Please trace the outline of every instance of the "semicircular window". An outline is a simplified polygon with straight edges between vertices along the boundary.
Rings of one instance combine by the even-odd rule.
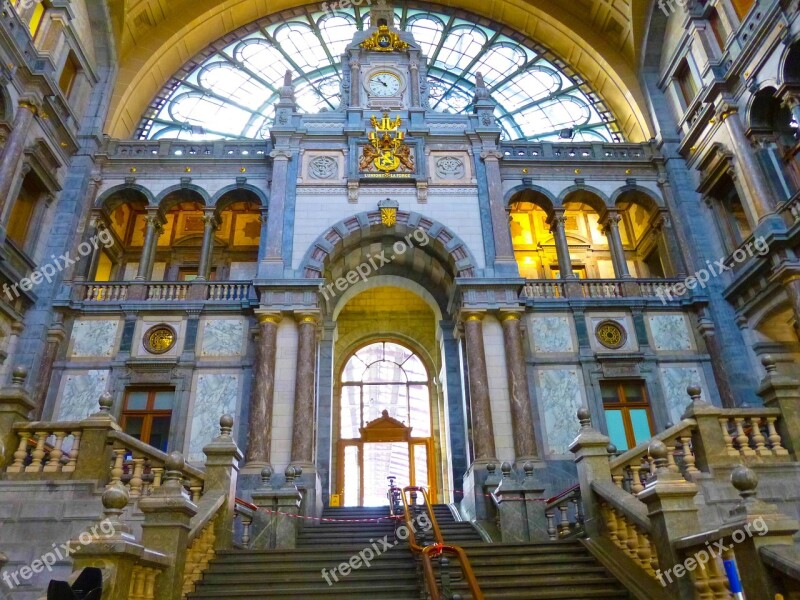
[[[141,139],[248,139],[268,137],[285,72],[291,70],[299,112],[314,113],[338,109],[342,71],[341,56],[357,31],[369,26],[369,15],[361,6],[330,13],[314,11],[312,6],[264,18],[215,43],[176,74],[148,108],[135,135]],[[487,86],[498,106],[496,113],[503,139],[549,141],[572,139],[580,141],[623,141],[613,116],[601,100],[575,72],[546,49],[521,36],[480,19],[480,23],[434,11],[415,9],[411,3],[396,6],[395,26],[412,33],[428,60],[428,95],[431,110],[454,114],[470,112],[477,73],[482,73]]]

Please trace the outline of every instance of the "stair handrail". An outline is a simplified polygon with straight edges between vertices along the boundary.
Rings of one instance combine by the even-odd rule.
[[[402,498],[404,510],[405,523],[409,533],[409,545],[412,551],[421,556],[425,581],[431,600],[441,600],[441,595],[438,589],[431,559],[439,555],[448,554],[457,556],[462,573],[468,585],[473,600],[484,600],[484,596],[477,581],[466,552],[459,546],[444,543],[426,488],[419,486],[408,486],[403,488]],[[406,492],[418,492],[422,494],[425,508],[431,523],[436,543],[422,547],[417,543],[408,502],[406,496]]]

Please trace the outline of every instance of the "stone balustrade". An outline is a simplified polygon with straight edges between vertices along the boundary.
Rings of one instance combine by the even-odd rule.
[[[656,572],[658,568],[658,556],[652,537],[649,520],[646,516],[636,514],[618,507],[619,505],[609,501],[601,496],[600,511],[607,534],[612,543],[636,563],[650,577],[656,580]]]
[[[14,427],[19,440],[16,449],[13,454],[13,460],[6,470],[8,474],[23,473],[45,473],[49,476],[60,473],[67,474],[75,471],[80,450],[82,432],[82,422],[41,423],[19,424]]]
[[[785,202],[779,211],[785,222],[787,227],[791,227],[800,221],[800,194],[796,194],[795,196]]]
[[[236,281],[234,282],[159,282],[155,283],[125,282],[102,282],[74,283],[73,299],[88,306],[106,303],[142,302],[149,303],[163,303],[186,302],[241,303],[250,301],[252,286],[250,282]]]
[[[514,141],[501,143],[500,147],[504,160],[525,161],[537,160],[588,161],[598,160],[606,162],[611,161],[633,162],[632,161],[650,162],[655,154],[650,144],[616,143],[612,144],[599,142],[595,143],[575,143],[567,142],[561,143],[539,142]]]
[[[214,513],[212,518],[208,519],[207,523],[201,528],[199,532],[193,539],[190,534],[190,542],[187,550],[186,559],[186,565],[184,570],[182,590],[184,596],[193,591],[195,585],[201,578],[209,563],[215,557],[215,535],[216,521],[218,514]]]
[[[726,454],[737,459],[754,460],[777,459],[781,461],[788,461],[789,452],[782,444],[782,439],[778,431],[778,421],[781,417],[781,411],[776,408],[767,408],[763,409],[740,409],[726,410],[719,419],[721,432],[725,445]]]
[[[563,285],[560,281],[534,280],[528,280],[524,286],[521,294],[523,298],[540,299],[549,299],[553,298],[558,299],[565,297]]]
[[[125,283],[120,284],[102,283],[94,283],[84,286],[85,292],[83,299],[86,302],[122,302],[127,300],[129,284]]]
[[[238,546],[244,548],[249,548],[252,538],[252,528],[254,519],[258,508],[254,505],[237,498],[235,503],[234,518],[239,522],[241,530],[240,539]]]
[[[683,281],[678,279],[574,279],[567,280],[558,279],[550,280],[527,280],[521,291],[521,299],[561,299],[567,297],[574,297],[590,299],[606,299],[635,297],[648,298],[657,298],[665,303],[669,301],[680,301],[687,293],[685,287],[680,295],[674,292],[675,286]]]
[[[547,530],[548,536],[551,541],[577,536],[583,533],[584,518],[580,487],[576,485],[555,497],[548,499],[545,504],[545,516],[547,520]]]

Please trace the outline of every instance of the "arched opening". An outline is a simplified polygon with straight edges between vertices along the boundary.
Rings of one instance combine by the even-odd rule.
[[[630,263],[632,275],[642,278],[662,278],[675,275],[679,269],[677,256],[672,256],[670,250],[677,242],[671,238],[658,207],[652,198],[640,190],[630,189],[621,193],[615,203],[621,217],[620,230],[625,245],[626,259]]]
[[[800,185],[800,162],[798,154],[796,135],[798,124],[793,118],[791,111],[780,99],[774,86],[757,91],[751,103],[749,115],[749,135],[754,142],[761,167],[765,172],[766,179],[772,185],[778,199],[792,196]]]
[[[338,489],[345,506],[373,506],[387,504],[386,491],[387,477],[394,476],[399,486],[418,485],[427,487],[436,496],[436,485],[432,412],[430,375],[421,358],[407,346],[393,341],[383,340],[369,343],[352,353],[345,364],[340,377],[339,412]]]

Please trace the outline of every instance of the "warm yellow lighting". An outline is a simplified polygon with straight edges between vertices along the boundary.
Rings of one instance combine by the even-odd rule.
[[[29,22],[29,31],[31,36],[35,38],[41,24],[45,11],[44,5],[40,2],[35,5],[34,11]]]

